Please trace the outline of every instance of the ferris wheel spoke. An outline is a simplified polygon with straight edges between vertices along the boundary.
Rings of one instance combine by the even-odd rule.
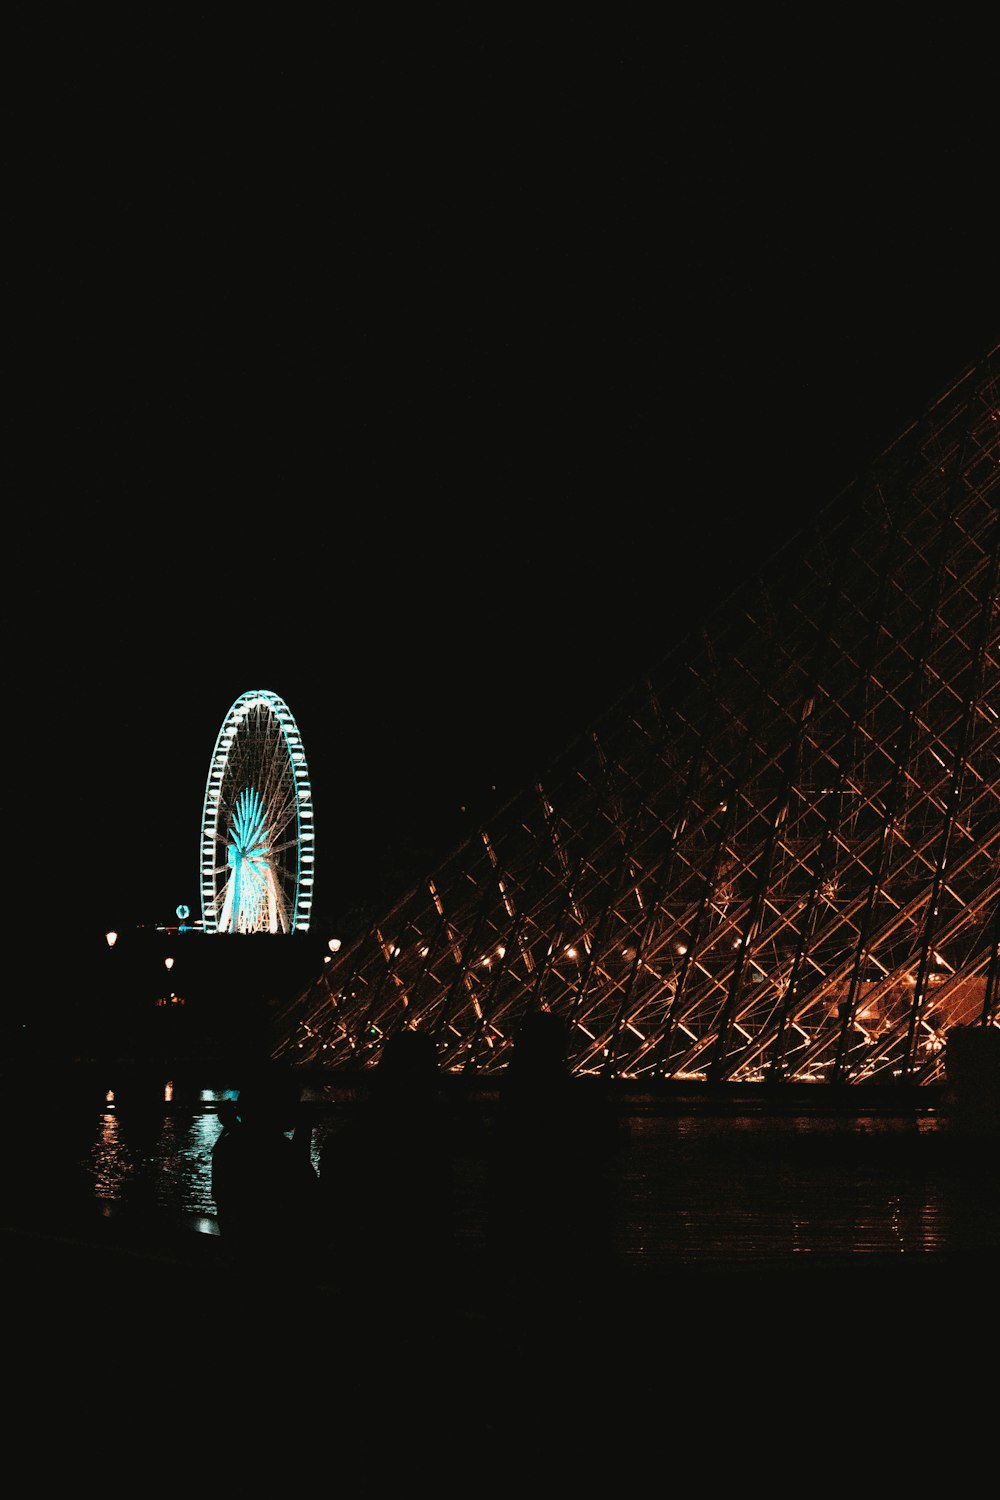
[[[297,840],[293,838],[277,845],[272,844],[270,847],[270,852],[275,855],[283,853],[297,847]]]
[[[202,907],[205,931],[307,931],[311,914],[314,853],[314,830],[312,796],[305,756],[297,726],[284,702],[273,693],[251,692],[238,699],[224,720],[210,765],[203,812],[201,848]]]

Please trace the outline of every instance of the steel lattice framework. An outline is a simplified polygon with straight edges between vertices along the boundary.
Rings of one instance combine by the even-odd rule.
[[[965,373],[842,495],[721,608],[710,626],[625,696],[594,728],[370,929],[348,944],[282,1016],[278,1057],[353,1069],[375,1061],[385,1035],[409,1025],[434,1033],[444,1068],[492,1073],[506,1067],[514,1028],[529,1007],[545,1007],[571,1020],[573,1071],[633,1079],[922,1083],[942,1078],[944,1037],[952,1026],[998,1025],[1000,865],[1000,642],[998,638],[999,350]]]

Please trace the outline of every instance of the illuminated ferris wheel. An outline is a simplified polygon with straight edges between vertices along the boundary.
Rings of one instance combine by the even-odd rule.
[[[203,808],[200,849],[202,919],[205,933],[287,933],[308,931],[312,905],[315,850],[312,793],[301,737],[291,712],[279,696],[263,690],[243,693],[231,707],[221,727],[210,764]]]

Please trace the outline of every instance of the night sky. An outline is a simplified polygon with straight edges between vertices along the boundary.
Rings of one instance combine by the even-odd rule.
[[[198,30],[68,35],[27,50],[21,74],[20,176],[7,223],[15,245],[16,389],[7,414],[13,477],[9,530],[8,782],[29,924],[62,933],[168,919],[179,900],[198,908],[198,826],[209,759],[226,710],[251,687],[278,692],[297,718],[310,764],[317,812],[317,910],[330,925],[454,843],[482,805],[515,790],[852,478],[998,335],[995,265],[990,261],[987,93],[960,49],[835,41],[790,71],[787,36],[669,36],[641,25],[529,36],[426,21],[407,35],[383,20],[235,35],[203,19]]]

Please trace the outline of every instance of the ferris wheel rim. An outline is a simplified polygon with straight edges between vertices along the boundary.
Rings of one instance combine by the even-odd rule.
[[[287,932],[308,932],[312,913],[315,849],[315,836],[311,781],[302,739],[295,718],[284,699],[270,690],[250,690],[240,695],[229,708],[219,730],[209,764],[202,809],[200,848],[200,881],[203,930],[207,933],[219,932],[218,850],[221,840],[222,793],[231,754],[241,726],[255,710],[264,711],[279,730],[294,798],[294,828],[295,864]]]

